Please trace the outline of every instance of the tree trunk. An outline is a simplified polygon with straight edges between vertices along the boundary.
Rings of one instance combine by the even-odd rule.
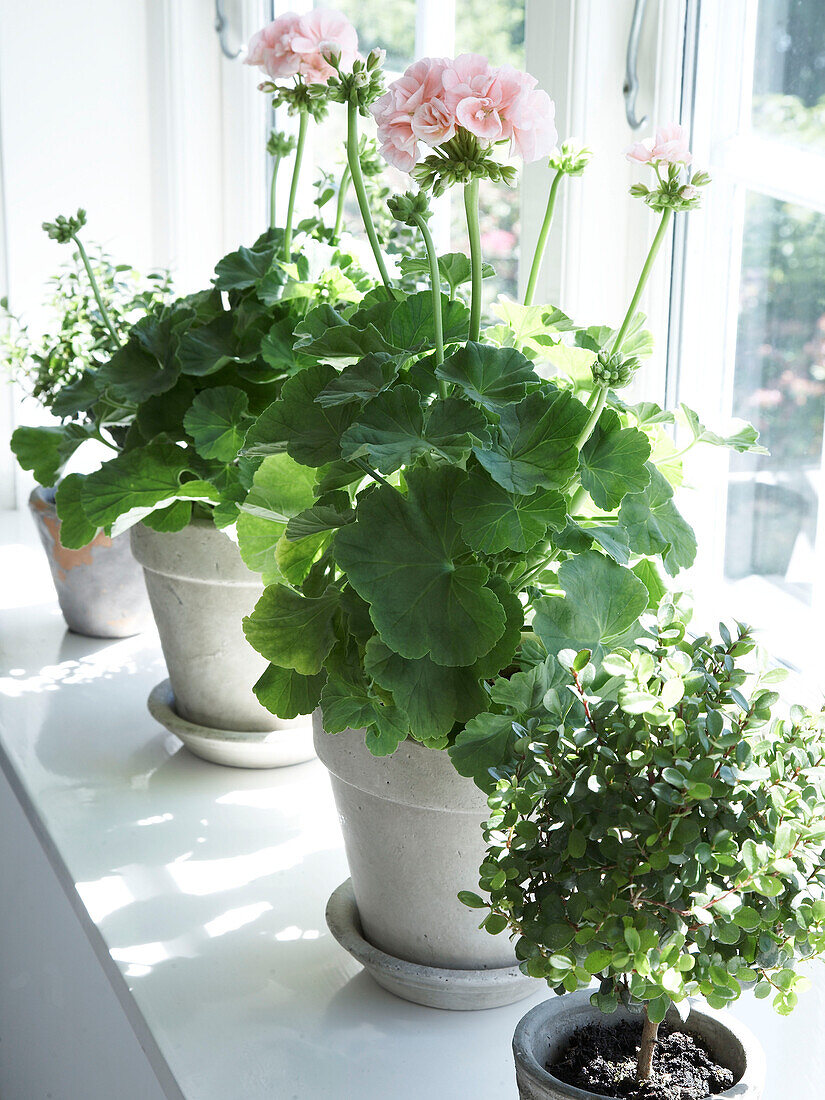
[[[637,1069],[636,1076],[638,1081],[646,1081],[651,1075],[653,1056],[657,1040],[659,1024],[650,1021],[645,1007],[643,1028],[637,1063]]]

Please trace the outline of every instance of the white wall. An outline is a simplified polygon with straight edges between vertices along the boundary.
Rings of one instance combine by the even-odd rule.
[[[209,0],[0,0],[0,296],[7,293],[13,310],[35,316],[45,280],[62,260],[67,249],[46,238],[40,223],[83,206],[88,213],[87,239],[103,244],[115,257],[143,269],[169,265],[182,292],[207,284],[216,261],[227,250],[255,237],[265,223],[263,140],[266,104],[253,72],[222,56],[214,29],[214,4]],[[25,487],[5,444],[15,412],[11,386],[0,390],[0,507],[12,507],[22,499]],[[240,43],[263,21],[264,0],[227,0],[231,40]]]

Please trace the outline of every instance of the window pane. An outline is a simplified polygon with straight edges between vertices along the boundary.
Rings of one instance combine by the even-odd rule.
[[[753,124],[757,131],[792,144],[825,151],[825,14],[821,0],[761,0],[758,8],[753,89]]]
[[[456,54],[475,52],[487,56],[493,64],[510,64],[521,70],[525,64],[524,39],[524,3],[511,0],[488,0],[483,6],[472,0],[456,0]],[[519,192],[502,185],[483,181],[480,186],[480,224],[484,259],[494,267],[496,276],[484,281],[485,301],[489,302],[502,293],[516,298],[518,286]],[[457,194],[452,203],[451,248],[462,250],[469,249],[463,205]]]
[[[386,67],[391,71],[403,71],[410,63],[414,57],[416,0],[325,0],[315,0],[314,7],[332,8],[341,12],[352,22],[358,32],[360,52],[365,55],[377,45],[387,51]]]
[[[825,417],[825,215],[752,192],[747,199],[732,407],[757,425],[770,456],[732,455],[729,487],[725,571],[730,580],[756,575],[766,576],[797,600],[810,605],[814,578],[816,529],[823,456],[823,424]]]

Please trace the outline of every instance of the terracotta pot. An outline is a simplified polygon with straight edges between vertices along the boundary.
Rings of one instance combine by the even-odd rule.
[[[61,522],[57,514],[54,501],[55,490],[36,486],[29,498],[29,506],[48,559],[60,607],[69,630],[86,636],[119,638],[134,635],[146,629],[151,624],[151,612],[142,570],[132,555],[128,534],[124,534],[111,538],[100,532],[91,543],[80,549],[67,549],[60,541]]]

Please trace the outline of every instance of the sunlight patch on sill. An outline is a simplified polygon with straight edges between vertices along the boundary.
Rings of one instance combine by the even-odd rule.
[[[260,902],[237,908],[228,911],[204,925],[204,930],[210,938],[216,938],[253,922],[264,913],[272,910],[272,905],[267,902]]]
[[[106,876],[98,880],[76,883],[76,889],[93,922],[98,923],[114,912],[130,904],[135,899],[121,876]]]

